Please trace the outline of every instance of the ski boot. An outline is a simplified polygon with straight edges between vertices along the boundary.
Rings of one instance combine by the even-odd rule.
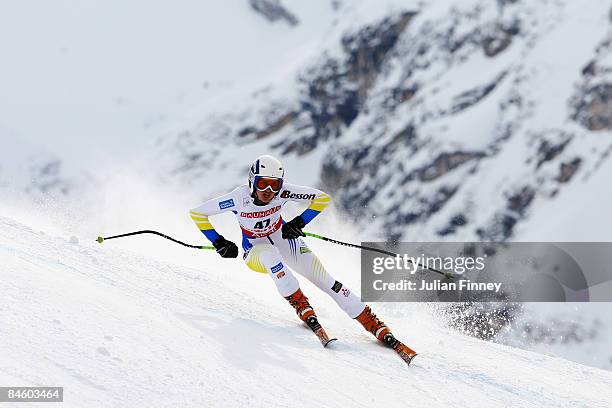
[[[289,296],[285,297],[294,308],[298,316],[314,333],[325,348],[332,342],[338,340],[335,338],[329,338],[329,337],[318,321],[314,311],[308,301],[308,299],[299,288],[296,292]]]
[[[395,338],[388,327],[371,311],[370,307],[366,305],[365,309],[363,311],[356,319],[365,329],[371,333],[386,346],[393,349],[399,356],[404,361],[409,365],[412,360],[417,354],[416,352]]]

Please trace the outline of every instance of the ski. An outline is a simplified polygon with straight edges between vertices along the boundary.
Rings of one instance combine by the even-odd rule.
[[[405,363],[409,366],[413,358],[417,356],[417,353],[409,347],[404,344],[400,341],[395,338],[392,333],[387,333],[383,339],[383,343],[388,347],[392,348]]]
[[[413,350],[399,341],[397,341],[397,345],[392,348],[407,365],[411,365],[410,364],[413,358],[417,356],[417,353]]]
[[[327,347],[331,343],[337,340],[337,338],[330,338],[318,321],[317,317],[314,314],[306,319],[305,323],[313,332],[317,337],[321,343],[323,347]]]
[[[335,341],[337,341],[337,338],[329,338],[326,332],[321,327],[321,329],[315,332],[315,334],[318,338],[323,346],[323,347],[327,347],[330,344]]]

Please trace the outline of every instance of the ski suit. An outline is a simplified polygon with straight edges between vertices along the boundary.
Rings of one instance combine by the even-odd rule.
[[[267,205],[255,205],[249,185],[241,185],[229,193],[209,200],[190,211],[190,215],[203,234],[213,243],[219,236],[209,220],[209,216],[229,211],[235,214],[242,230],[242,245],[244,252],[244,260],[249,268],[257,272],[266,273],[272,278],[280,294],[285,298],[299,289],[299,284],[292,271],[294,271],[310,280],[320,289],[332,297],[342,310],[351,318],[356,318],[366,307],[355,294],[329,274],[321,262],[301,238],[295,239],[283,239],[281,231],[283,221],[281,211],[285,203],[292,201],[308,204],[308,208],[300,215],[306,225],[330,203],[331,197],[320,190],[309,187],[285,183],[280,191]]]

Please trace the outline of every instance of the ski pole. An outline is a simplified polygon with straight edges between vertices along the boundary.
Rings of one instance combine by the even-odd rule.
[[[191,245],[175,239],[169,236],[154,230],[142,230],[106,237],[99,236],[96,240],[100,244],[107,240],[124,237],[142,234],[154,234],[189,248],[211,250],[215,250],[214,246]],[[308,232],[305,232],[306,236],[312,237],[336,244],[367,250],[384,254],[390,256],[395,257],[400,255],[395,253],[376,248],[358,245],[337,240],[324,236]],[[453,275],[448,272],[443,272],[433,268],[417,263],[416,265],[422,268],[441,275],[449,279],[453,279]],[[415,264],[410,258],[408,262]]]
[[[329,242],[341,245],[372,251],[395,257],[401,255],[391,252],[376,248],[354,244],[336,240],[331,238],[316,234],[308,232],[304,232],[306,236],[308,236],[319,239]],[[443,272],[433,268],[417,263],[416,265],[423,269],[426,269],[432,272],[442,275],[448,279],[454,279],[453,275],[449,272]],[[413,264],[415,263],[410,259],[407,261]]]
[[[141,234],[154,234],[184,246],[186,247],[198,249],[215,250],[214,246],[191,245],[175,239],[162,233],[156,231],[150,230],[142,230],[138,231],[132,232],[106,237],[99,236],[96,241],[101,244],[106,240],[124,237],[136,235]]]

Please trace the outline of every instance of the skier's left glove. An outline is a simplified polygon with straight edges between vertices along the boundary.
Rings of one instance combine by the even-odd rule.
[[[282,239],[296,239],[301,236],[303,237],[307,235],[302,231],[306,224],[300,215],[296,217],[282,226]]]

